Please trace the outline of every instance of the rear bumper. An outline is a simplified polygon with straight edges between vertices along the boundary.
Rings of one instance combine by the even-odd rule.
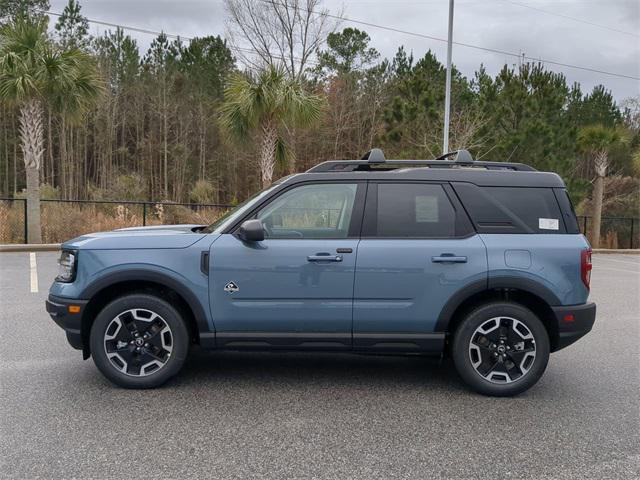
[[[587,303],[580,305],[552,307],[552,309],[556,318],[558,327],[558,336],[554,346],[553,351],[557,351],[570,345],[591,331],[595,321],[596,311],[596,303]]]
[[[81,323],[83,314],[88,300],[80,300],[57,297],[50,294],[45,302],[47,312],[51,317],[66,333],[67,339],[69,343],[73,348],[83,350],[83,345],[81,333]],[[81,307],[77,313],[70,313],[69,306],[76,306]]]

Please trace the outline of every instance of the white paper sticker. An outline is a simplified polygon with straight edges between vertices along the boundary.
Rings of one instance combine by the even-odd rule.
[[[559,230],[559,220],[557,219],[545,218],[539,218],[539,229],[550,230]]]

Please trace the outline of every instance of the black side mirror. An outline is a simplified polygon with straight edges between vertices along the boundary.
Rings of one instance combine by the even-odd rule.
[[[237,237],[241,240],[247,242],[257,242],[265,240],[265,233],[264,228],[261,221],[256,219],[245,221],[240,227],[237,232]]]

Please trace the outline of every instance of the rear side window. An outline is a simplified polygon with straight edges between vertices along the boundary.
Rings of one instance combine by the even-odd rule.
[[[377,212],[375,216],[375,236],[380,237],[424,238],[435,237],[455,237],[456,219],[456,213],[442,186],[437,184],[415,184],[403,183],[399,184],[381,183],[377,185]]]
[[[522,187],[480,187],[470,184],[459,184],[455,183],[454,187],[480,233],[525,233],[548,234],[566,233],[565,223],[555,195],[552,188]]]

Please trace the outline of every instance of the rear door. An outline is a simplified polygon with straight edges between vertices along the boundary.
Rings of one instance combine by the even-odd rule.
[[[356,252],[359,239],[365,184],[354,182],[326,182],[296,185],[282,192],[251,216],[262,221],[266,231],[265,241],[248,243],[242,241],[232,234],[223,234],[211,248],[210,301],[216,327],[216,341],[219,347],[238,348],[243,347],[322,348],[350,349],[352,345],[352,310]]]
[[[590,290],[582,280],[582,254],[590,245],[580,233],[567,196],[563,189],[539,187],[483,186],[460,182],[454,182],[453,187],[464,203],[473,222],[487,248],[489,270],[488,287],[492,289],[518,285],[522,288],[542,298],[551,305],[573,305],[585,303]]]
[[[443,347],[444,333],[435,331],[438,317],[448,300],[462,288],[479,283],[486,286],[487,276],[487,260],[485,246],[471,225],[454,192],[448,184],[420,182],[371,182],[368,187],[361,241],[358,248],[354,296],[354,348],[364,350],[438,351]]]

